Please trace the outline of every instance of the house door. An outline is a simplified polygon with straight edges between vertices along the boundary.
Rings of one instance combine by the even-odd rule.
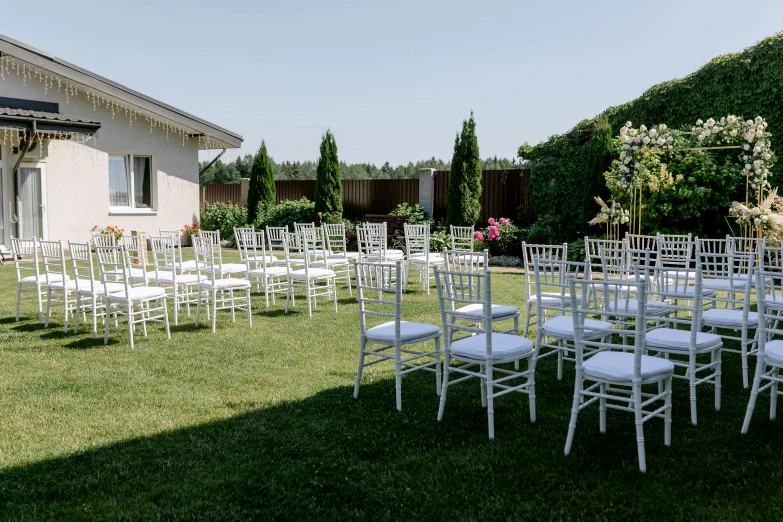
[[[42,165],[37,165],[33,167],[20,167],[17,174],[17,188],[16,215],[20,237],[24,239],[45,238],[45,216],[46,210],[44,200],[44,174]]]

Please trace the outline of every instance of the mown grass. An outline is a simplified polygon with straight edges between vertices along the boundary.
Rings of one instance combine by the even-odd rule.
[[[310,319],[301,303],[294,313],[284,316],[280,302],[268,315],[263,312],[263,298],[256,296],[252,331],[240,315],[235,325],[224,312],[219,318],[217,335],[185,318],[167,341],[157,325],[130,350],[126,330],[113,328],[109,346],[85,333],[63,333],[60,312],[49,329],[39,325],[28,301],[20,323],[14,321],[14,268],[3,266],[0,274],[0,519],[402,519],[606,519],[779,520],[783,518],[783,422],[767,420],[768,396],[762,398],[748,436],[739,435],[749,392],[742,388],[738,356],[725,354],[722,411],[713,410],[711,388],[699,389],[699,426],[690,425],[687,386],[675,382],[672,448],[664,447],[662,420],[646,424],[648,473],[638,472],[632,415],[609,411],[607,435],[599,434],[597,407],[581,414],[572,455],[562,455],[573,389],[573,367],[567,365],[564,379],[558,382],[553,359],[544,360],[537,371],[538,421],[530,424],[526,395],[505,396],[496,402],[496,441],[489,441],[477,381],[450,388],[445,420],[436,422],[438,402],[431,373],[414,373],[403,378],[403,412],[395,411],[393,367],[387,364],[367,368],[358,401],[351,396],[357,361],[358,313],[354,299],[341,292],[338,314],[323,303]],[[439,324],[437,299],[415,289],[404,297],[404,316]],[[494,301],[522,306],[525,288],[520,274],[498,273],[493,276]]]

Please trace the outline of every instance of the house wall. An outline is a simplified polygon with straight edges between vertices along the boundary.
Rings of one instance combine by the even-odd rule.
[[[58,102],[61,113],[102,122],[102,127],[96,134],[96,140],[83,144],[61,140],[52,140],[44,150],[45,157],[39,158],[37,150],[26,157],[23,166],[41,161],[45,166],[46,187],[45,202],[47,211],[44,218],[48,226],[48,239],[87,241],[93,226],[117,225],[127,231],[140,230],[155,235],[159,229],[181,229],[183,225],[198,220],[199,206],[198,163],[198,139],[190,139],[183,144],[182,139],[172,135],[167,139],[165,130],[151,129],[149,123],[140,118],[130,123],[123,113],[112,116],[111,111],[100,107],[95,109],[82,93],[67,100],[65,94],[54,89],[45,92],[42,83],[28,79],[24,86],[21,79],[12,73],[0,81],[0,96]],[[149,154],[153,155],[154,211],[140,209],[127,213],[110,213],[109,196],[109,156],[111,152]],[[4,152],[5,214],[4,219],[8,220],[8,200],[12,197],[11,170],[17,159],[6,145]],[[15,228],[6,223],[6,230],[15,235]]]

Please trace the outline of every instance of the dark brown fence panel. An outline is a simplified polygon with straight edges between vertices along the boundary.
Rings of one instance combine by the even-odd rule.
[[[208,184],[200,187],[200,204],[203,205],[210,203],[221,202],[225,202],[240,203],[241,195],[241,184]]]
[[[276,188],[276,203],[288,200],[298,200],[304,197],[312,201],[314,197],[316,180],[275,180]]]
[[[481,205],[482,209],[481,223],[485,224],[489,217],[507,217],[521,226],[526,226],[528,219],[519,222],[518,218],[520,205],[526,209],[524,216],[530,216],[529,207],[529,170],[515,169],[507,170],[483,170]],[[445,219],[447,214],[447,198],[449,171],[436,171],[434,182],[434,220]]]

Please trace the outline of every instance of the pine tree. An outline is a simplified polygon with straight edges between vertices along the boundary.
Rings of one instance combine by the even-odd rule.
[[[260,212],[267,207],[275,204],[276,190],[272,164],[264,140],[261,145],[254,159],[250,171],[250,180],[248,190],[248,199],[247,203],[248,211],[248,222],[253,223]]]
[[[320,157],[316,173],[316,184],[314,200],[316,212],[322,213],[322,220],[327,223],[341,223],[343,208],[342,204],[343,194],[340,167],[335,139],[331,131],[327,130],[322,139],[320,150]]]
[[[482,176],[481,161],[475,128],[475,121],[471,110],[471,115],[469,119],[463,121],[462,131],[455,139],[454,153],[450,171],[447,196],[447,220],[449,224],[457,226],[473,226],[479,221],[481,211],[480,200],[482,189]]]

